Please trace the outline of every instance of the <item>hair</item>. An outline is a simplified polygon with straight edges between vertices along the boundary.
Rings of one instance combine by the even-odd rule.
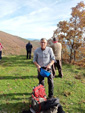
[[[57,41],[57,39],[55,38],[53,38],[53,41]]]
[[[45,38],[41,38],[41,40],[39,41],[46,40],[47,42],[47,39]]]

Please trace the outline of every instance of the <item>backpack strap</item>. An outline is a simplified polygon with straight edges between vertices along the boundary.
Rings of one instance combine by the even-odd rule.
[[[38,102],[39,106],[39,112],[35,112],[37,113],[40,113],[41,109],[41,104],[39,100],[39,98],[36,98],[32,93],[32,97]]]

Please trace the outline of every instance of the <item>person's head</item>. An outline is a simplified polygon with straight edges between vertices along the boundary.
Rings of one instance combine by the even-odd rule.
[[[40,41],[41,49],[45,50],[44,49],[46,48],[47,44],[47,42],[46,38],[42,38]]]
[[[57,41],[57,40],[54,36],[53,41]]]
[[[58,42],[58,37],[56,39],[54,36],[53,41],[53,42],[57,42],[56,41]]]

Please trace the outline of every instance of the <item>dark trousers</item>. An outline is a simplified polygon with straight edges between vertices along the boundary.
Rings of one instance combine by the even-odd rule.
[[[62,65],[61,60],[56,60],[56,63],[54,63],[55,67],[56,70],[56,66],[57,67],[59,75],[61,78],[63,76],[62,71]]]
[[[31,51],[27,51],[27,60],[29,56],[29,59],[31,59]]]
[[[55,65],[53,63],[52,67],[52,71],[54,78],[56,76],[55,73]]]
[[[0,51],[0,59],[2,59],[2,51]]]
[[[50,98],[53,97],[53,91],[54,87],[53,82],[53,77],[52,70],[50,70],[48,71],[52,74],[48,77],[48,86],[49,92],[48,90],[48,95]],[[39,84],[42,84],[44,87],[44,77],[41,76],[39,72],[38,73]]]

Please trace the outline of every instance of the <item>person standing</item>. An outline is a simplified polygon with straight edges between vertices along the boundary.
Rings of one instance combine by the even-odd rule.
[[[53,97],[53,87],[54,89],[53,80],[53,76],[51,66],[53,65],[55,58],[55,56],[54,56],[52,48],[48,47],[47,46],[47,40],[44,38],[43,37],[40,41],[40,43],[41,47],[37,48],[34,52],[34,56],[33,61],[36,66],[38,71],[38,75],[39,83],[40,84],[44,85],[44,76],[43,78],[40,74],[40,68],[42,68],[50,72],[50,76],[48,78],[48,86],[49,92],[48,93],[48,97],[51,98]]]
[[[28,60],[28,55],[30,60],[31,58],[32,47],[33,47],[31,43],[29,41],[26,45],[27,56],[26,56]]]
[[[2,58],[2,49],[3,47],[1,43],[0,44],[0,61]]]
[[[59,77],[61,77],[62,79],[63,75],[62,70],[62,66],[61,57],[62,47],[61,43],[58,42],[56,38],[53,38],[53,44],[51,44],[51,46],[53,50],[55,57],[56,60],[54,64],[55,66],[55,70],[56,68],[57,67],[59,75]]]

